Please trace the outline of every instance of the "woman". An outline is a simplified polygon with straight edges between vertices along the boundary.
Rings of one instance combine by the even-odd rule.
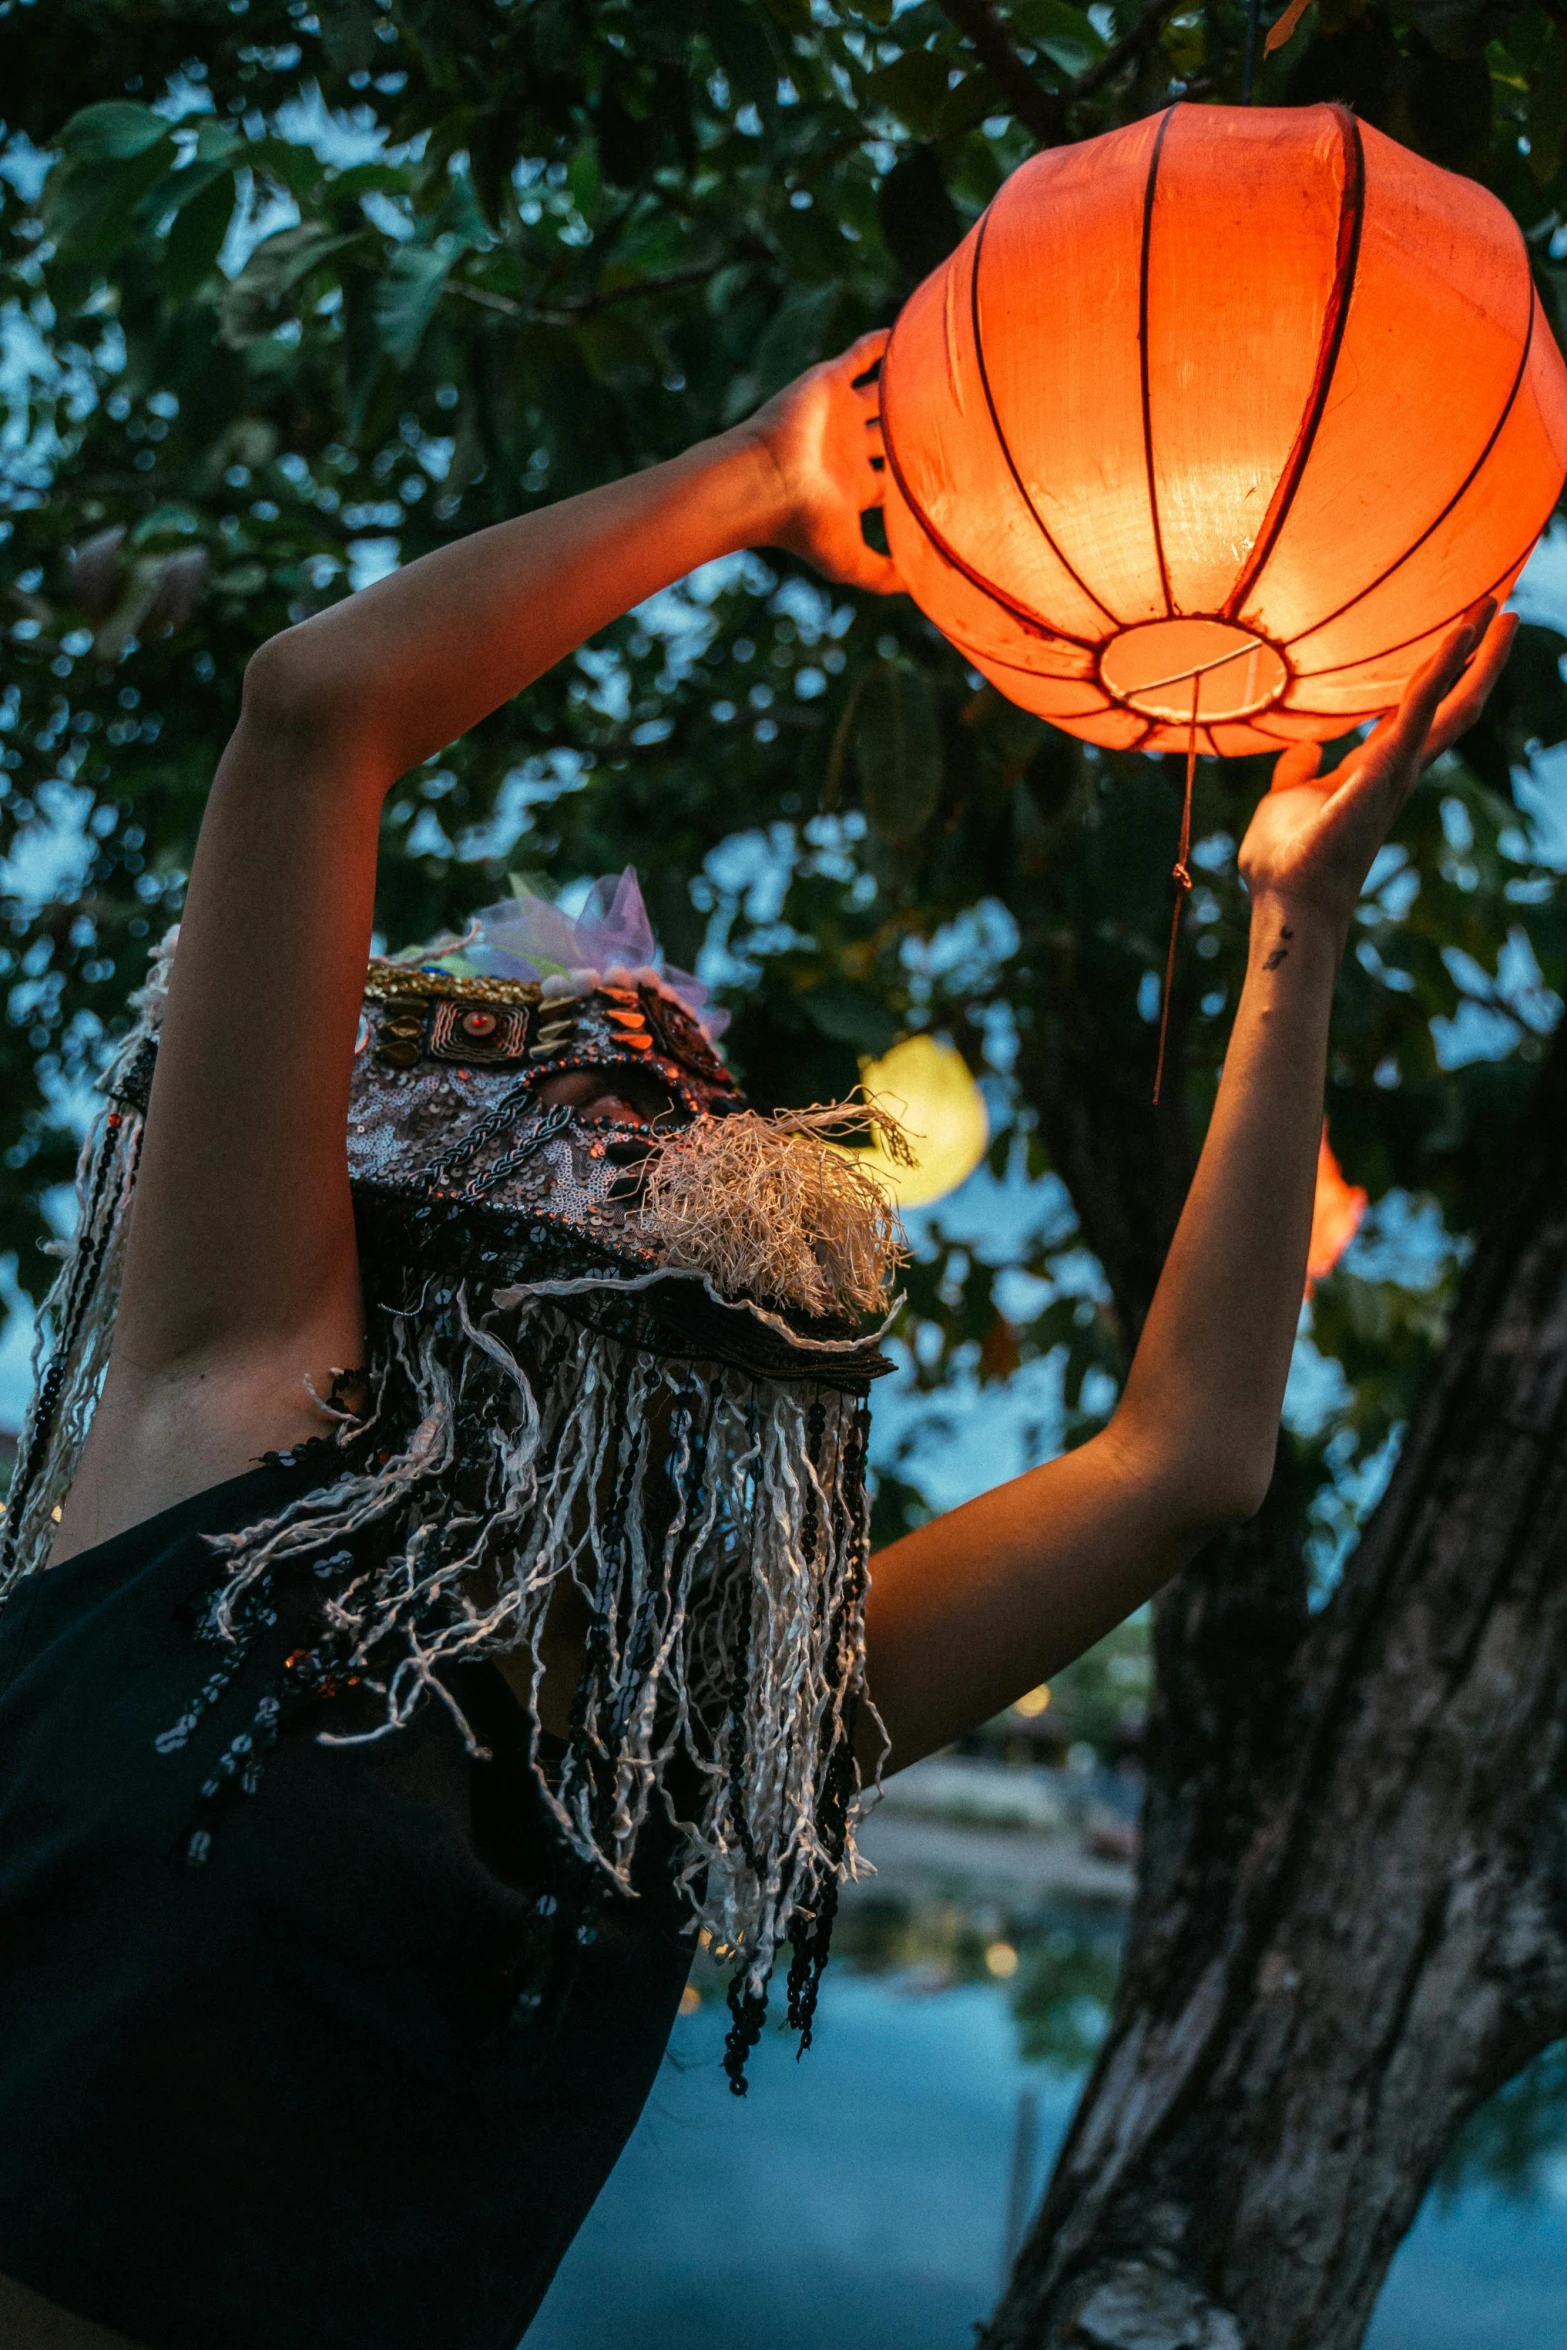
[[[1371,741],[1326,779],[1310,745],[1285,753],[1240,854],[1253,905],[1250,963],[1205,1149],[1118,1410],[1101,1436],[892,1545],[864,1577],[857,1490],[873,1344],[855,1322],[886,1270],[886,1233],[810,1140],[750,1118],[669,975],[600,949],[596,962],[479,941],[366,976],[380,803],[396,781],[641,599],[723,553],[783,545],[832,578],[889,592],[898,582],[860,535],[881,460],[874,373],[884,337],[869,337],[685,457],[438,552],[263,646],[209,799],[166,1000],[121,1077],[88,1208],[97,1237],[76,1298],[119,1296],[102,1398],[76,1446],[90,1333],[42,1397],[9,1535],[24,1573],[0,1618],[0,2314],[7,2343],[211,2350],[298,2340],[329,2350],[510,2350],[636,2117],[680,1995],[695,1917],[718,1918],[739,1964],[731,2058],[737,2084],[779,1937],[791,1939],[790,2014],[807,2030],[860,1762],[897,1769],[1002,1709],[1131,1611],[1267,1488],[1306,1261],[1333,979],[1365,872],[1420,772],[1480,711],[1512,635],[1488,605],[1457,627]],[[477,1278],[503,1175],[539,1262]],[[20,1542],[50,1494],[42,1460],[72,1471],[51,1554]],[[183,1757],[226,1738],[190,1813]],[[484,1083],[486,1108],[452,1139],[440,1111]],[[135,1168],[122,1137],[139,1123],[156,1027],[156,1072]],[[108,1243],[135,1172],[122,1275]]]

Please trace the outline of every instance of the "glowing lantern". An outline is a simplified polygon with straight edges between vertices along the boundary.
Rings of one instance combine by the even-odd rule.
[[[923,1032],[900,1041],[880,1060],[861,1062],[863,1088],[869,1098],[881,1097],[903,1124],[915,1156],[911,1167],[896,1162],[879,1144],[845,1153],[886,1185],[900,1208],[927,1205],[956,1189],[977,1168],[989,1141],[989,1122],[984,1099],[960,1053]]]
[[[1347,1184],[1331,1147],[1325,1124],[1320,1144],[1305,1292],[1309,1298],[1314,1285],[1332,1271],[1357,1231],[1369,1203],[1366,1190]]]
[[[1271,110],[1184,105],[1101,137],[1041,154],[1015,171],[967,238],[904,306],[883,364],[887,535],[910,593],[970,662],[1013,700],[1073,733],[1116,748],[1188,749],[1238,755],[1341,734],[1396,702],[1409,675],[1471,602],[1510,589],[1553,507],[1567,464],[1567,372],[1540,312],[1521,231],[1501,204],[1476,184],[1434,167],[1334,105]]]

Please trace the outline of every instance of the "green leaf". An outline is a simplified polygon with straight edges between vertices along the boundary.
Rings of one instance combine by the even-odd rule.
[[[177,540],[197,535],[199,527],[198,517],[189,506],[175,501],[168,501],[160,505],[136,524],[130,534],[130,544],[137,549],[143,549],[169,539]]]
[[[791,35],[809,39],[812,27],[810,0],[762,0],[771,16]]]
[[[322,44],[332,65],[342,74],[367,71],[376,61],[379,49],[376,30],[377,14],[369,0],[322,0],[319,9]]]
[[[123,161],[139,156],[169,138],[169,123],[149,107],[127,101],[112,100],[86,107],[70,118],[59,135],[58,144],[65,155],[77,162],[90,164]]]
[[[327,191],[334,202],[345,199],[357,199],[368,192],[407,196],[411,189],[411,176],[408,169],[381,162],[369,161],[351,167],[339,173],[331,180]]]
[[[937,143],[945,149],[951,142],[962,138],[991,114],[1011,112],[990,72],[982,68],[968,74],[963,80],[949,88],[937,115],[933,134]]]
[[[1324,27],[1319,7],[1317,35],[1297,57],[1293,48],[1284,53],[1291,61],[1284,94],[1287,104],[1300,107],[1325,100],[1346,103],[1365,119],[1378,124],[1387,119],[1389,86],[1400,71],[1400,55],[1389,26],[1382,17],[1359,13],[1331,29]]]
[[[1041,52],[1065,77],[1075,78],[1085,72],[1096,61],[1099,51],[1077,39],[1051,35],[1037,44]]]
[[[891,254],[910,277],[920,281],[946,258],[962,236],[962,224],[946,187],[935,150],[923,145],[912,148],[886,177],[878,194],[878,211],[883,237]]]
[[[870,76],[864,90],[871,103],[897,115],[918,135],[933,135],[937,130],[948,90],[948,69],[946,60],[929,50],[911,50]]]
[[[375,287],[373,314],[380,346],[397,366],[411,366],[436,308],[454,257],[430,247],[402,246],[395,252]]]
[[[185,302],[215,270],[233,216],[235,196],[233,175],[220,168],[207,187],[180,211],[168,234],[164,267],[164,289],[167,298],[175,302]]]
[[[777,113],[777,87],[780,74],[787,70],[786,54],[775,27],[752,8],[735,5],[735,0],[710,0],[704,11],[704,28],[721,67],[742,101],[749,98],[766,120]]]
[[[141,202],[168,172],[177,154],[172,138],[166,136],[121,160],[105,161],[72,157],[53,166],[43,189],[42,214],[46,233],[64,258],[97,261],[109,260],[143,233],[145,225],[138,213]]]
[[[250,142],[246,149],[246,159],[254,170],[269,173],[302,205],[311,198],[324,176],[323,166],[309,148],[295,145],[281,137],[267,136]]]
[[[274,331],[291,291],[332,255],[361,241],[357,233],[328,234],[315,227],[303,225],[282,231],[259,245],[221,302],[220,338],[228,347],[238,349]]]
[[[1039,47],[1054,58],[1056,47],[1075,49],[1091,62],[1104,53],[1106,44],[1085,11],[1069,5],[1069,0],[1014,0],[1008,11],[1008,22],[1016,38]]]
[[[944,773],[939,717],[934,694],[925,673],[908,662],[886,663],[867,677],[856,711],[855,754],[865,812],[880,841],[893,848],[908,846],[926,829],[939,802]]]
[[[229,161],[244,153],[245,142],[238,132],[228,125],[203,116],[196,131],[195,158],[197,165]]]
[[[808,1016],[823,1035],[869,1057],[885,1053],[897,1039],[898,1025],[882,1000],[844,980],[833,978],[806,990],[801,998]]]
[[[781,304],[757,344],[754,367],[754,401],[764,400],[822,357],[831,344],[831,325],[840,304],[841,288],[836,280],[794,292]]]
[[[478,200],[473,179],[468,172],[456,165],[449,170],[443,200],[428,219],[425,234],[431,240],[450,240],[482,251],[495,245],[495,235]]]
[[[1454,55],[1440,52],[1416,30],[1410,31],[1397,105],[1388,122],[1389,131],[1444,168],[1471,175],[1484,171],[1491,129],[1492,90],[1489,66],[1483,52]]]
[[[206,163],[193,163],[171,174],[159,192],[158,201],[160,214],[171,212],[177,214],[196,202],[215,183],[226,180],[232,187],[233,171],[220,160],[213,160]]]
[[[1404,0],[1404,12],[1440,56],[1454,59],[1481,55],[1495,26],[1496,11],[1489,0]]]

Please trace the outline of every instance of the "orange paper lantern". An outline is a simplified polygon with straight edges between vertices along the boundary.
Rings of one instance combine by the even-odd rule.
[[[1259,110],[1182,104],[1132,126],[1036,157],[1014,173],[959,248],[912,296],[897,322],[883,366],[887,536],[911,595],[968,660],[1016,703],[1093,742],[1121,749],[1187,749],[1194,714],[1200,751],[1240,755],[1338,735],[1395,704],[1412,672],[1474,600],[1510,590],[1552,509],[1567,465],[1567,371],[1540,311],[1520,229],[1479,185],[1432,166],[1335,106]]]

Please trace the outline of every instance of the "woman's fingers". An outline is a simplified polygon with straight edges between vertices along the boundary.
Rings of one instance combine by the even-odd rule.
[[[1475,621],[1465,618],[1411,677],[1400,705],[1378,747],[1387,764],[1423,763],[1423,754],[1440,705],[1463,673],[1464,666],[1479,640],[1480,630]]]
[[[1515,614],[1503,613],[1492,616],[1474,659],[1439,707],[1426,740],[1426,762],[1441,754],[1478,720],[1509,656],[1520,625]]]
[[[883,328],[863,334],[842,356],[838,364],[846,376],[862,414],[862,448],[867,475],[864,508],[880,505],[880,480],[885,468],[885,449],[882,426],[880,368],[892,330]],[[894,563],[865,543],[856,515],[852,525],[852,541],[838,550],[840,576],[847,582],[884,594],[900,591],[902,584]]]
[[[1498,616],[1494,599],[1487,598],[1473,608],[1411,680],[1400,707],[1381,722],[1359,755],[1359,773],[1370,791],[1385,791],[1393,801],[1389,823],[1409,798],[1421,773],[1478,718],[1511,648],[1517,625],[1512,616]]]
[[[865,333],[843,352],[814,366],[760,409],[753,424],[766,438],[789,495],[791,511],[778,540],[818,566],[828,577],[881,594],[897,592],[902,584],[894,562],[865,542],[861,516],[882,505],[885,453],[881,422],[880,365],[891,331],[883,328]]]
[[[1478,639],[1481,622],[1478,613],[1457,624],[1433,655],[1412,675],[1398,708],[1384,717],[1357,751],[1351,753],[1335,773],[1333,802],[1341,822],[1354,806],[1380,800],[1387,803],[1380,819],[1385,829],[1394,821],[1422,772],[1446,743],[1431,744],[1432,731],[1445,698],[1458,679]]]
[[[1512,646],[1517,624],[1487,597],[1457,624],[1409,681],[1402,700],[1327,778],[1319,775],[1320,751],[1316,744],[1294,744],[1277,760],[1269,798],[1303,788],[1315,794],[1317,805],[1286,806],[1267,819],[1258,811],[1248,853],[1257,872],[1287,872],[1295,881],[1346,893],[1350,905],[1375,855],[1412,792],[1421,772],[1478,717]]]
[[[1338,824],[1358,822],[1360,810],[1377,809],[1376,820],[1384,832],[1394,823],[1422,773],[1479,715],[1510,650],[1517,624],[1511,616],[1498,616],[1494,600],[1485,598],[1454,629],[1411,679],[1399,708],[1382,719],[1368,740],[1344,762],[1335,775],[1331,811]]]
[[[878,478],[885,470],[885,450],[882,425],[880,376],[880,358],[888,338],[885,329],[862,338],[846,357],[846,363],[854,369],[851,388],[862,412],[862,444],[866,462],[872,474]],[[864,364],[868,346],[870,364]]]
[[[839,364],[845,366],[853,380],[857,380],[881,361],[890,340],[892,330],[888,327],[879,327],[865,332],[841,353]]]

